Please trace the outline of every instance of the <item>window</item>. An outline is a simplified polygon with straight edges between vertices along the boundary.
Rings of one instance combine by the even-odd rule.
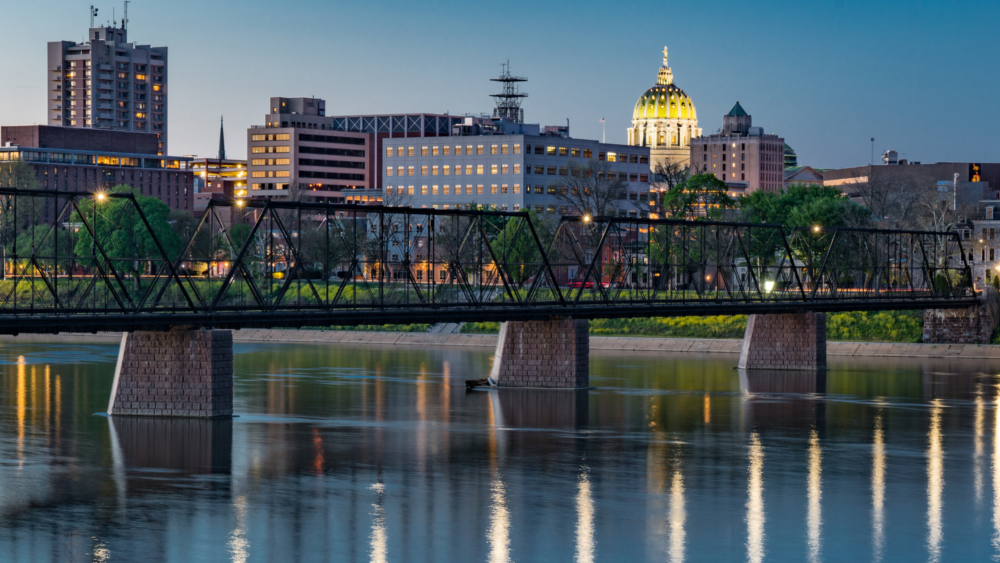
[[[568,156],[568,148],[566,147],[559,147],[558,152],[559,156]]]
[[[407,147],[407,156],[414,156],[414,154],[415,148],[411,146],[412,147]]]
[[[450,154],[450,146],[444,146],[443,149],[443,155],[445,156],[449,156]]]
[[[986,219],[991,220],[994,218],[994,207],[992,206],[987,206],[986,209]]]
[[[994,248],[990,248],[989,251],[989,259],[990,261],[994,261],[995,259],[995,250]]]
[[[290,147],[288,146],[276,146],[278,147],[274,147],[276,153],[289,153],[290,151]]]
[[[443,188],[443,195],[450,195],[450,186],[448,185],[444,185]]]
[[[397,156],[401,157],[404,156],[404,147],[398,147],[397,150]]]
[[[544,147],[537,144],[534,148],[534,154],[535,154],[539,155],[544,154]],[[530,153],[530,149],[528,152]]]
[[[476,165],[476,172],[479,176],[480,175],[484,174],[484,165],[480,164],[478,165]]]
[[[277,165],[289,165],[290,163],[290,159],[284,158],[286,159],[276,159],[276,161],[275,161]]]
[[[567,176],[568,174],[568,168],[566,167],[560,167],[559,170],[559,175],[562,176]]]
[[[547,146],[546,149],[546,154],[552,156],[556,155],[557,153],[557,147],[553,146]]]
[[[443,175],[450,175],[450,165],[444,165],[443,168]]]
[[[648,182],[648,174],[640,174],[639,177],[639,181],[644,183]]]
[[[465,169],[465,173],[470,176],[473,172],[473,165],[466,165]],[[481,170],[481,165],[480,168]]]
[[[513,167],[513,173],[516,174],[520,174],[520,164],[514,164]]]
[[[392,157],[394,152],[392,147],[387,147],[386,150],[386,157]]]
[[[583,152],[583,157],[588,159],[592,158],[592,153],[591,149],[584,149]]]
[[[502,184],[501,187],[501,193],[503,194],[507,194],[508,192],[508,185],[506,184]]]
[[[266,139],[266,135],[262,134],[255,134],[253,135],[252,136],[252,141],[258,142],[261,141],[265,141]],[[119,107],[123,107],[121,104],[125,102],[119,102]]]
[[[501,145],[501,154],[508,154],[508,147],[510,147],[506,144],[502,144],[504,145]]]
[[[493,144],[495,145],[491,145],[490,154],[494,155],[497,154],[498,146],[498,145]]]
[[[605,153],[603,152],[599,152],[598,155],[598,160],[601,161],[605,161]]]
[[[415,172],[414,171],[414,166],[408,166],[407,168],[407,172],[409,176],[413,176]]]
[[[642,164],[648,164],[649,162],[649,157],[644,155],[639,157],[639,163]]]
[[[534,168],[534,173],[537,174],[544,174],[544,167],[539,165],[535,165]]]
[[[252,159],[251,161],[251,165],[256,166],[261,166],[265,165],[265,159]]]
[[[638,181],[638,174],[636,173],[630,173],[629,176],[629,181]]]
[[[494,175],[498,173],[498,165],[494,164],[492,164],[491,167],[491,174],[495,174]]]
[[[424,146],[422,147],[421,148],[421,156],[427,156],[428,154],[428,147]]]
[[[386,175],[388,176],[392,176],[393,174],[393,167],[389,166],[390,167],[386,167]]]
[[[412,186],[408,186],[407,191],[407,195],[414,195],[414,186],[410,185]]]
[[[472,185],[466,185],[466,195],[472,195],[473,191],[472,189]]]
[[[570,151],[570,156],[576,158],[580,157],[580,149],[578,148],[571,148]]]
[[[286,170],[282,171],[277,171],[275,175],[277,177],[289,177],[290,175],[290,171]]]
[[[478,145],[476,149],[476,154],[478,155],[482,155],[483,153],[483,145]]]
[[[547,168],[547,174],[550,175],[554,175],[558,172],[556,172],[557,168],[553,166],[551,166]]]
[[[491,194],[497,194],[497,184],[492,184],[491,187]]]
[[[257,147],[252,147],[251,151],[253,154],[257,154],[266,153],[266,147],[265,147],[255,146]]]
[[[264,171],[254,171],[251,173],[251,177],[256,178],[261,178],[266,177],[266,172]]]
[[[439,172],[439,167],[437,166],[432,166],[431,174],[434,176],[437,176]]]
[[[545,187],[540,185],[536,185],[534,188],[534,193],[539,194],[544,194],[545,192]],[[530,187],[529,190],[530,192]]]
[[[518,184],[514,184],[513,189],[513,193],[515,194],[519,194],[520,192],[520,185]]]
[[[501,173],[504,174],[508,174],[508,166],[507,164],[503,164],[502,166],[501,164]]]
[[[397,169],[397,175],[399,176],[403,176],[404,174],[404,167],[400,166]]]
[[[481,185],[477,185],[476,189],[476,193],[480,195],[483,194],[483,185],[479,184]]]
[[[617,162],[617,154],[614,152],[608,152],[606,158],[607,162]]]
[[[520,144],[514,144],[513,147],[513,154],[520,154]]]
[[[422,185],[421,188],[421,195],[428,195],[428,186],[424,185]]]
[[[466,148],[465,154],[470,156],[473,155],[473,146],[471,145],[467,145]]]
[[[439,154],[439,147],[435,146],[433,146],[431,152],[432,156],[438,156]]]
[[[290,140],[290,134],[285,133],[287,134],[276,134],[275,136],[275,140],[278,141],[286,141]]]

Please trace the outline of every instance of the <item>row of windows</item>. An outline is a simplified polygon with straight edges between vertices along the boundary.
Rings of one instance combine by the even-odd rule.
[[[420,175],[425,176],[430,172],[430,175],[435,176],[439,175],[439,171],[443,175],[451,175],[452,165],[434,166],[427,166],[425,165],[420,167]],[[511,165],[505,164],[500,165],[494,164],[490,166],[490,174],[509,174],[511,171],[515,174],[520,174],[521,168],[520,164],[515,164]],[[416,175],[416,166],[396,167],[388,166],[386,169],[386,176],[393,176],[395,174],[399,176],[409,175],[410,176]],[[485,165],[465,165],[464,169],[466,175],[472,175],[475,166],[475,173],[480,175],[485,174]],[[454,165],[454,175],[462,175],[463,166],[459,165]]]
[[[441,186],[435,185],[430,186],[424,185],[418,187],[412,185],[408,186],[386,186],[386,191],[390,194],[394,192],[398,195],[417,195],[419,189],[419,195],[452,195],[452,186],[448,185]],[[489,194],[506,194],[511,193],[511,188],[513,194],[521,194],[521,184],[513,184],[512,188],[507,184],[492,184],[487,188],[481,184],[474,186],[470,184],[464,187],[464,191],[465,195],[484,195],[484,190],[489,189]],[[454,195],[462,195],[463,191],[463,185],[454,185]],[[531,187],[526,185],[526,193],[530,193]],[[540,189],[541,185],[535,188]]]
[[[252,134],[251,137],[252,141],[258,142],[263,141],[286,141],[290,140],[290,134]]]
[[[256,146],[251,148],[251,154],[277,153],[290,153],[290,147],[286,145],[287,146]]]
[[[265,166],[286,165],[290,165],[290,159],[286,158],[281,159],[251,159],[251,165],[256,166]]]
[[[281,170],[277,171],[251,171],[251,178],[277,177],[282,177],[286,178],[290,176],[290,172],[286,170]]]
[[[450,156],[452,153],[452,146],[447,146],[442,147],[434,146],[430,147],[424,146],[420,148],[420,156]],[[513,144],[512,146],[507,144],[494,144],[489,147],[490,154],[509,154],[510,149],[515,154],[521,154],[521,144]],[[386,147],[386,157],[392,157],[415,156],[416,146],[404,147],[400,146],[395,149],[392,147]],[[465,145],[465,155],[484,155],[484,145]],[[463,147],[460,145],[454,145],[454,155],[459,156],[463,154]]]

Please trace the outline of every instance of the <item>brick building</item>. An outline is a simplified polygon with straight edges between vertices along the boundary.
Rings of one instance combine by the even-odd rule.
[[[691,174],[711,173],[737,191],[749,193],[757,190],[782,191],[784,184],[784,139],[772,134],[765,134],[763,128],[752,126],[752,117],[737,103],[723,119],[723,129],[721,133],[695,138],[691,144]]]
[[[158,142],[156,134],[31,125],[0,127],[0,162],[22,160],[33,166],[40,188],[58,191],[85,192],[106,189],[122,184],[138,189],[142,194],[159,198],[173,209],[193,211],[194,191],[192,172],[189,168],[190,157],[157,156]]]

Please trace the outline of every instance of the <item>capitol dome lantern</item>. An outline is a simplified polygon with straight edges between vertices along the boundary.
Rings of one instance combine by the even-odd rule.
[[[691,139],[701,137],[701,130],[697,125],[697,116],[694,104],[690,97],[673,82],[673,74],[668,64],[666,46],[664,52],[663,64],[658,73],[656,85],[649,88],[639,97],[633,112],[632,127],[628,129],[628,145],[650,147],[651,165],[654,169],[659,164],[674,163],[684,166],[689,164]]]

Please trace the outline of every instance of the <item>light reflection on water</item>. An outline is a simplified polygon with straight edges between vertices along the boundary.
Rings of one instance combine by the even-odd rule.
[[[236,419],[213,421],[99,416],[106,407],[116,345],[15,345],[8,339],[0,348],[0,552],[3,558],[37,561],[421,561],[638,560],[672,561],[996,560],[1000,552],[1000,442],[997,438],[1000,381],[985,363],[832,360],[828,374],[735,371],[736,358],[594,353],[591,392],[507,390],[465,392],[462,380],[488,372],[490,350],[307,346],[236,346]]]

